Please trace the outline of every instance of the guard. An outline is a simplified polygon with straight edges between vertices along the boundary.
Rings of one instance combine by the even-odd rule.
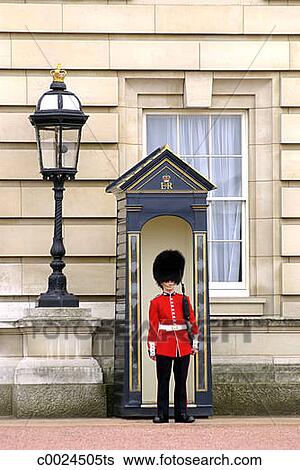
[[[187,399],[186,386],[190,357],[198,352],[199,344],[198,338],[199,331],[189,297],[184,295],[184,287],[182,283],[183,294],[176,293],[174,289],[182,280],[185,264],[185,260],[182,254],[176,250],[166,250],[158,254],[153,264],[153,276],[158,285],[163,289],[162,293],[150,301],[149,316],[149,328],[147,344],[150,358],[156,361],[156,370],[158,383],[157,392],[157,416],[153,419],[153,423],[167,423],[169,419],[169,383],[171,374],[172,364],[175,382],[174,397],[174,412],[175,422],[186,423],[191,423],[195,421],[195,417],[187,415]]]

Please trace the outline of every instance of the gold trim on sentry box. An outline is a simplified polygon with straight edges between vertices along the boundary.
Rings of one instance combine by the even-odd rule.
[[[137,233],[137,347],[138,373],[138,391],[142,390],[141,389],[141,319],[140,304],[141,300],[140,291],[141,287],[140,282],[140,233]]]
[[[129,293],[128,291],[129,299],[129,391],[141,391],[141,370],[140,366],[141,362],[140,341],[140,245],[139,247],[140,239],[138,231],[133,233],[128,233],[128,244],[129,248],[128,253],[129,277]],[[131,267],[132,261],[132,240],[135,236],[136,239],[137,261],[137,325],[137,373],[138,371],[137,380],[137,387],[133,389],[133,358],[132,335],[132,292]]]
[[[199,388],[199,358],[197,353],[196,358],[196,391],[207,391],[207,386],[208,382],[207,377],[207,334],[206,336],[207,328],[207,307],[206,300],[207,302],[206,269],[206,232],[194,232],[194,238],[195,254],[194,265],[195,285],[196,303],[195,301],[196,310],[195,314],[197,323],[199,318],[198,305],[198,299],[199,295],[198,286],[198,237],[202,237],[203,255],[203,332],[204,350],[203,358],[204,362],[203,366],[204,374],[204,388]]]

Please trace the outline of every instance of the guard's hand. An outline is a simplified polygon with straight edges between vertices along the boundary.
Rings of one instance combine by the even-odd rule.
[[[151,356],[150,351],[148,348],[148,354],[149,358],[155,361],[156,361],[156,354],[153,355],[153,353]]]
[[[192,355],[194,355],[198,353],[200,351],[198,349],[194,349],[193,347],[192,351]]]

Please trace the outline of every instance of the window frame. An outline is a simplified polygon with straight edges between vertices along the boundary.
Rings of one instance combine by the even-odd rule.
[[[185,115],[237,115],[241,116],[241,147],[242,169],[242,196],[238,197],[232,197],[224,198],[213,197],[208,193],[207,203],[213,201],[242,201],[242,224],[241,228],[242,232],[241,238],[242,268],[242,282],[209,282],[210,294],[211,297],[249,297],[249,264],[250,260],[249,253],[249,217],[248,178],[248,115],[247,111],[241,110],[224,110],[174,109],[162,109],[143,110],[142,148],[143,158],[147,155],[147,130],[146,121],[148,115],[168,115],[172,116]],[[177,121],[176,135],[178,148],[178,139],[179,137],[178,126],[179,118]],[[209,139],[212,136],[210,132]]]

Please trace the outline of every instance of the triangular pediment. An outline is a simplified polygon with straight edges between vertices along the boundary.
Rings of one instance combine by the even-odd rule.
[[[171,191],[188,192],[194,191],[207,192],[216,188],[211,182],[184,161],[167,146],[157,149],[105,188],[107,192],[133,191],[144,192],[173,192]]]

